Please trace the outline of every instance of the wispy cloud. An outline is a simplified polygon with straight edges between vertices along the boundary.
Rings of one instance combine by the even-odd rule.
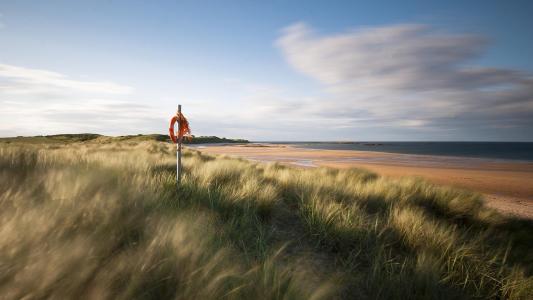
[[[0,64],[0,136],[26,135],[60,133],[95,132],[99,133],[116,134],[147,132],[157,132],[166,122],[154,107],[129,100],[134,88],[112,82],[75,80],[63,74],[46,70],[34,69],[4,64]]]
[[[284,29],[277,43],[288,63],[300,72],[316,80],[324,86],[331,97],[316,105],[316,113],[332,117],[353,117],[353,128],[370,125],[431,129],[443,131],[460,129],[465,126],[512,128],[523,133],[533,128],[531,117],[533,110],[533,80],[529,75],[515,70],[468,65],[473,60],[483,54],[489,44],[485,38],[475,35],[441,33],[423,25],[413,24],[363,28],[338,34],[321,36],[304,23],[297,23]]]
[[[4,64],[0,64],[0,78],[7,82],[0,86],[3,92],[16,94],[19,93],[32,93],[35,91],[53,91],[59,89],[65,89],[73,91],[89,93],[124,94],[131,93],[133,89],[131,87],[110,82],[100,82],[84,81],[71,79],[64,75],[59,73],[45,70],[27,68]]]

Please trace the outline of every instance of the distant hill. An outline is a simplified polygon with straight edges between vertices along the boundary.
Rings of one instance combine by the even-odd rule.
[[[185,144],[195,144],[214,143],[249,143],[249,141],[244,139],[229,139],[224,137],[220,138],[216,136],[201,136],[197,137],[193,137],[190,141],[185,140]]]
[[[90,141],[95,139],[124,141],[128,140],[139,141],[148,141],[153,140],[165,142],[170,142],[170,139],[168,135],[156,134],[149,134],[145,135],[141,134],[111,137],[98,134],[86,133],[79,134],[63,134],[39,136],[29,136],[27,137],[23,136],[4,138],[0,138],[0,142],[44,143],[57,143],[80,142]],[[194,136],[190,141],[186,139],[184,140],[184,144],[197,144],[220,143],[249,143],[249,141],[244,139],[230,139],[223,137],[222,138],[215,136]]]
[[[249,141],[244,139],[230,139],[223,137],[222,138],[215,136],[193,136],[192,140],[184,139],[184,144],[196,144],[219,143],[249,143]],[[124,140],[153,140],[166,142],[170,142],[170,139],[168,135],[156,134],[143,135],[139,134],[140,135],[135,135],[119,136],[115,139]]]
[[[21,136],[4,138],[0,138],[0,141],[9,143],[10,142],[36,143],[57,143],[78,142],[82,142],[96,139],[104,136],[98,134],[84,133],[79,134],[60,134],[56,135],[36,136]]]

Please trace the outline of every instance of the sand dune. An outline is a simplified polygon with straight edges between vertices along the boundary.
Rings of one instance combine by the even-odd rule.
[[[200,149],[204,152],[237,156],[260,161],[274,161],[302,167],[309,167],[324,166],[338,168],[345,168],[358,167],[365,168],[385,176],[419,176],[438,184],[449,185],[474,190],[484,194],[487,204],[503,212],[533,219],[533,163],[483,159],[418,155],[358,151],[336,150],[320,150],[296,148],[286,145],[272,145],[246,146],[232,145],[230,146],[211,146]]]

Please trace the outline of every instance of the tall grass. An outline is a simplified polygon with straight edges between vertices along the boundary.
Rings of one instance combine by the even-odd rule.
[[[479,195],[470,192],[435,186],[423,181],[409,178],[397,180],[384,178],[363,170],[297,169],[275,164],[260,164],[222,156],[209,156],[196,151],[187,151],[184,156],[184,178],[178,190],[175,184],[175,148],[170,144],[152,141],[133,142],[98,139],[68,144],[19,145],[15,143],[0,146],[0,295],[7,299],[31,298],[158,299],[329,299],[333,298],[392,299],[453,299],[480,298],[533,299],[532,222],[503,216],[485,207]]]

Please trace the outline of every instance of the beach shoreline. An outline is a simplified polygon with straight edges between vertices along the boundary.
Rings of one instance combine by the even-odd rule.
[[[197,147],[196,149],[206,153],[227,155],[246,158],[251,160],[265,162],[277,162],[298,167],[318,167],[322,166],[336,168],[364,168],[384,176],[395,177],[409,176],[420,177],[436,184],[456,187],[476,191],[483,194],[487,205],[507,214],[511,214],[520,217],[533,219],[533,163],[502,160],[458,157],[405,154],[350,150],[329,150],[300,148],[284,144],[250,144],[246,145],[224,145]]]

